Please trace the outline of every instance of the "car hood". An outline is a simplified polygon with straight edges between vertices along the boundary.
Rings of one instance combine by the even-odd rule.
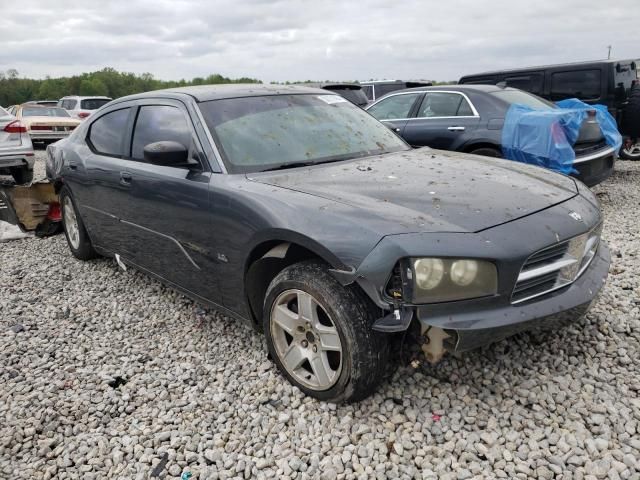
[[[247,175],[248,180],[300,192],[343,204],[357,209],[354,223],[369,216],[386,220],[397,227],[386,233],[427,232],[476,232],[526,216],[568,200],[577,194],[577,186],[571,178],[544,169],[506,160],[424,148],[415,150],[371,157],[363,159]]]

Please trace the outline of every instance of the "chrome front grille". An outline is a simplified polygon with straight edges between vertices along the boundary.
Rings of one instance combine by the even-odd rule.
[[[587,233],[536,252],[527,259],[522,267],[511,297],[511,304],[520,303],[551,292],[558,289],[569,285],[575,281],[589,265],[595,256],[599,242],[601,230],[600,226]]]

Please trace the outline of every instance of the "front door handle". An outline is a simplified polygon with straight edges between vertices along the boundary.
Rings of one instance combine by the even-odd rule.
[[[463,126],[451,126],[447,128],[449,129],[447,130],[452,131],[465,131],[465,127]]]
[[[71,162],[69,162],[68,165],[71,170],[76,170],[78,167],[77,163]]]
[[[120,184],[124,186],[130,186],[131,184],[132,177],[130,173],[128,172],[120,172]]]

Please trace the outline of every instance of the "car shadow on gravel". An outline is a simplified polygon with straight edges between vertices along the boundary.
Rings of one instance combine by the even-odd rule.
[[[455,355],[449,354],[438,364],[432,366],[424,359],[417,368],[407,365],[399,367],[398,375],[410,375],[414,372],[418,372],[452,388],[463,385],[469,387],[488,388],[492,391],[491,382],[501,382],[508,379],[508,384],[502,387],[508,389],[537,376],[542,372],[548,377],[571,374],[571,366],[575,363],[583,363],[587,356],[584,345],[596,342],[595,334],[599,326],[585,316],[570,325],[551,331],[535,331],[523,332],[479,349]]]

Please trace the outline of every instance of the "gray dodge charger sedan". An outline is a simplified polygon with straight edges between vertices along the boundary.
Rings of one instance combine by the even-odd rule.
[[[417,331],[428,359],[435,362],[447,351],[464,351],[499,340],[521,330],[545,326],[556,327],[583,315],[604,284],[610,260],[608,249],[600,239],[602,218],[596,197],[579,181],[535,167],[497,159],[423,148],[413,149],[377,120],[339,96],[323,90],[299,87],[233,85],[180,88],[129,96],[110,102],[77,128],[69,138],[48,148],[47,172],[60,197],[65,232],[72,255],[84,261],[99,255],[114,257],[119,264],[142,270],[201,302],[264,331],[270,356],[289,381],[314,398],[333,401],[355,401],[372,393],[392,364],[391,355],[408,329]]]

